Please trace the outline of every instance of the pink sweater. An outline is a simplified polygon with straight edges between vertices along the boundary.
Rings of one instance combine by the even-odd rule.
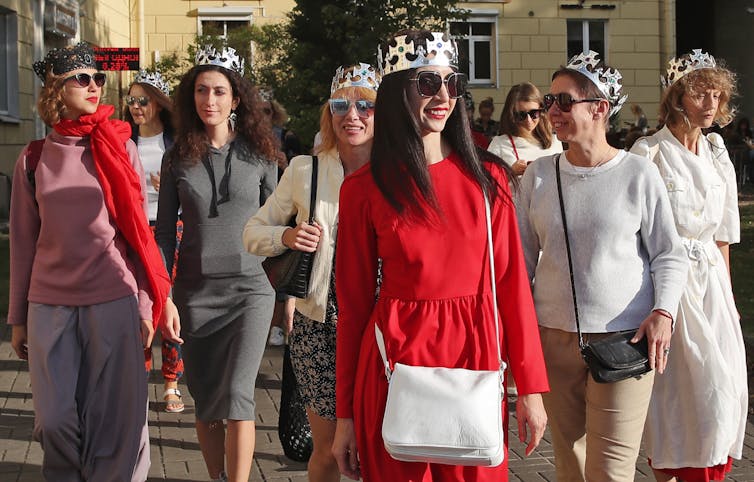
[[[88,137],[66,137],[53,132],[47,137],[36,171],[36,189],[32,188],[26,176],[25,148],[15,166],[10,212],[10,286],[8,324],[27,324],[28,301],[50,305],[85,306],[111,301],[138,293],[139,314],[142,319],[150,320],[152,303],[148,284],[141,262],[111,221],[104,203],[103,193],[97,177]],[[136,144],[129,140],[126,147],[133,166],[142,181],[142,193],[147,192]]]

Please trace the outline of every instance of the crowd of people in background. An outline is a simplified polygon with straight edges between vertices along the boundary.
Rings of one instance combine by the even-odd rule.
[[[748,405],[745,351],[730,278],[730,246],[740,241],[736,171],[726,145],[746,146],[747,164],[754,171],[754,145],[749,121],[742,117],[724,139],[712,126],[734,125],[735,74],[700,49],[671,60],[664,78],[658,128],[652,129],[640,104],[630,104],[632,117],[618,147],[610,138],[610,121],[628,101],[619,70],[604,63],[596,51],[582,52],[555,70],[545,94],[528,81],[510,88],[497,121],[491,96],[475,105],[457,61],[459,50],[447,33],[404,29],[380,44],[375,65],[348,58],[334,73],[328,98],[322,103],[317,144],[310,156],[287,126],[288,115],[269,88],[257,88],[244,75],[244,61],[230,48],[202,47],[174,93],[158,72],[139,71],[124,97],[126,122],[110,119],[115,107],[101,104],[105,74],[97,72],[91,47],[85,44],[52,50],[33,67],[43,84],[36,110],[53,132],[25,147],[16,164],[11,206],[11,273],[9,315],[13,348],[29,365],[35,413],[34,438],[42,444],[44,480],[145,481],[148,469],[147,382],[155,330],[162,335],[163,410],[180,413],[185,407],[178,384],[183,378],[194,401],[197,438],[211,481],[248,481],[256,443],[254,385],[266,345],[290,344],[291,360],[314,440],[307,471],[311,482],[337,482],[341,476],[368,481],[507,481],[508,457],[496,466],[398,459],[386,450],[382,431],[391,369],[397,364],[477,371],[505,369],[500,384],[514,387],[519,436],[530,456],[550,425],[558,481],[631,481],[642,440],[657,481],[722,481],[742,452]],[[612,383],[598,383],[580,353],[586,343],[629,332],[631,343],[646,342],[649,372]],[[260,262],[288,250],[314,253],[308,296],[296,298],[275,293]]]

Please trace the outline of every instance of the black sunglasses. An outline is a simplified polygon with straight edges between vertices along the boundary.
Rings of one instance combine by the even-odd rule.
[[[558,107],[561,112],[570,112],[574,104],[589,102],[598,102],[606,99],[594,98],[588,98],[579,100],[575,100],[569,93],[560,93],[558,94],[546,94],[543,99],[545,110],[549,111],[553,104],[557,103]]]
[[[514,111],[513,116],[516,122],[524,122],[528,116],[533,120],[538,120],[543,111],[542,109],[533,109],[528,111]]]
[[[105,84],[106,78],[106,74],[99,72],[92,75],[85,73],[79,73],[66,78],[65,82],[75,79],[80,87],[88,87],[92,79],[94,80],[96,86],[101,87]]]
[[[435,71],[423,71],[417,73],[416,77],[408,80],[416,82],[418,93],[423,97],[432,97],[438,94],[443,84],[446,84],[449,97],[454,98],[460,98],[465,94],[467,85],[467,78],[465,74],[453,72],[443,79],[440,73]]]
[[[349,112],[351,105],[355,106],[358,117],[366,118],[372,115],[374,111],[374,103],[367,100],[360,100],[352,101],[348,99],[329,99],[329,104],[331,113],[338,116],[344,116]]]
[[[143,96],[137,96],[139,97],[131,96],[125,96],[125,102],[127,106],[130,106],[136,104],[143,107],[147,106],[149,103],[149,97]]]

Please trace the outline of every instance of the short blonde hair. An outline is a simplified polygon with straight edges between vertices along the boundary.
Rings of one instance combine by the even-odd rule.
[[[329,107],[329,102],[325,102],[321,108],[320,121],[320,131],[321,141],[315,149],[315,154],[325,152],[336,148],[336,143],[337,139],[332,124],[332,114]],[[368,100],[374,102],[378,93],[372,89],[364,87],[348,87],[348,89],[355,89],[355,98]],[[339,98],[343,98],[343,91],[346,89],[339,89],[332,94],[331,98],[335,99]]]
[[[701,93],[708,89],[719,90],[721,94],[717,112],[714,121],[721,126],[729,124],[735,118],[735,110],[730,104],[730,99],[736,95],[736,75],[726,68],[719,66],[712,68],[706,68],[694,71],[682,77],[664,91],[659,110],[660,122],[670,126],[675,126],[683,123],[690,124],[682,106],[682,99],[685,94]]]
[[[38,114],[48,127],[52,127],[59,122],[65,109],[65,105],[63,99],[63,90],[66,80],[66,76],[55,76],[51,70],[46,75],[46,79],[40,91],[37,107]]]

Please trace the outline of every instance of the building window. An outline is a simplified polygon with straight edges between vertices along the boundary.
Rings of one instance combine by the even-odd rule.
[[[18,122],[20,117],[19,110],[18,70],[19,66],[18,59],[18,31],[17,14],[13,11],[0,7],[0,43],[2,47],[0,51],[0,77],[7,81],[0,83],[0,121],[9,122]]]
[[[248,7],[225,7],[213,8],[198,8],[198,31],[199,35],[211,35],[226,38],[228,34],[235,30],[246,28],[252,23],[252,8]]]
[[[606,59],[606,30],[607,22],[604,20],[591,20],[571,19],[567,21],[567,54],[568,58],[583,52],[593,50],[600,53],[602,59]]]
[[[472,16],[464,21],[450,22],[450,32],[457,42],[459,50],[459,69],[468,75],[470,84],[483,85],[491,85],[495,83],[496,60],[497,52],[495,39],[496,35],[497,14],[486,15],[472,12]]]

